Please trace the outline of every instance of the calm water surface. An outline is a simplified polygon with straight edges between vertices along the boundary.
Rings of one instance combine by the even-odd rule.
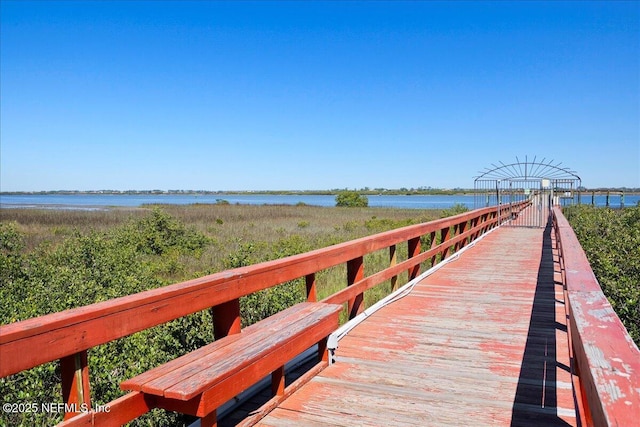
[[[300,203],[317,206],[330,207],[335,206],[335,195],[273,195],[251,194],[219,194],[207,195],[185,194],[152,194],[136,195],[114,194],[77,194],[71,195],[63,194],[29,195],[0,195],[0,208],[21,207],[69,209],[80,209],[116,207],[137,207],[147,204],[174,204],[178,205],[197,204],[213,204],[220,200],[225,200],[232,204],[271,205],[275,204],[294,205]],[[473,195],[436,196],[428,195],[373,195],[368,197],[370,207],[390,207],[416,209],[438,209],[447,208],[457,204],[463,204],[472,210],[474,202]]]
[[[273,195],[251,194],[216,194],[208,195],[186,194],[148,194],[138,195],[116,194],[56,194],[38,195],[27,194],[23,195],[0,195],[0,208],[15,208],[19,207],[59,209],[104,209],[110,207],[139,207],[146,204],[174,204],[179,205],[198,204],[213,204],[220,200],[225,200],[232,204],[269,205],[277,204],[292,205],[303,203],[310,205],[328,207],[335,206],[335,196],[329,195]],[[449,208],[460,203],[470,209],[474,209],[474,195],[453,195],[449,196],[437,195],[373,195],[368,197],[370,207],[389,207],[411,209],[444,209]],[[624,206],[635,206],[640,200],[640,195],[624,195]],[[611,207],[620,207],[620,195],[611,195],[610,200]],[[606,206],[606,196],[595,196],[595,201],[596,206]],[[582,203],[591,204],[591,194],[582,194]]]

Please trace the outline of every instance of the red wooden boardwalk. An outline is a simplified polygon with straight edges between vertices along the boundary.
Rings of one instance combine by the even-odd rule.
[[[538,228],[547,210],[535,200],[489,207],[430,222],[405,227],[297,255],[217,273],[128,296],[5,325],[0,330],[0,379],[52,361],[60,362],[61,392],[66,412],[61,427],[123,425],[157,408],[199,416],[203,425],[217,425],[258,423],[269,426],[330,425],[475,425],[555,425],[634,426],[640,418],[640,352],[608,302],[570,225],[557,206],[552,210],[552,227]],[[213,310],[215,340],[210,348],[221,348],[253,332],[260,343],[287,336],[281,331],[300,319],[288,316],[302,305],[298,305],[244,329],[240,321],[240,298],[303,277],[309,303],[318,307],[329,303],[347,306],[350,318],[365,318],[340,340],[335,363],[328,366],[327,358],[309,362],[311,369],[294,382],[284,380],[285,362],[317,341],[321,349],[328,345],[324,334],[309,335],[320,323],[315,323],[299,334],[301,346],[282,345],[278,350],[252,353],[252,362],[224,365],[224,384],[212,386],[205,374],[197,385],[204,391],[187,401],[134,390],[102,406],[92,402],[88,353],[89,349],[202,310]],[[417,277],[410,292],[374,312],[373,307],[361,314],[364,291],[386,285],[404,271],[414,278],[419,266],[442,256],[447,258],[432,275]],[[251,398],[247,407],[227,416],[219,402],[241,389],[251,396],[250,386],[266,377],[272,388],[265,400]],[[316,273],[345,264],[347,286],[317,302]],[[365,277],[364,260],[367,254],[388,250],[389,267]],[[400,244],[407,244],[407,259],[398,262],[395,251]],[[180,358],[157,368],[170,370]],[[20,424],[20,417],[13,417],[4,424]],[[211,363],[226,360],[220,351]],[[128,378],[119,378],[121,388],[126,388]],[[580,376],[571,375],[571,365]],[[421,241],[432,243],[421,249]]]
[[[282,403],[259,423],[266,426],[353,425],[457,425],[527,425],[562,426],[576,424],[568,350],[563,290],[553,249],[551,229],[502,227],[489,235],[448,264],[418,283],[409,295],[379,310],[356,327],[340,341],[336,361]]]

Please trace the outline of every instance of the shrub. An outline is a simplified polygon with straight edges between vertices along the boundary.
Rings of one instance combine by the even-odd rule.
[[[411,219],[393,220],[395,219],[380,218],[374,217],[364,222],[365,228],[369,231],[373,233],[377,233],[390,230],[407,226],[415,224],[415,221]]]
[[[22,251],[24,248],[24,238],[18,230],[15,222],[9,223],[0,223],[0,286],[4,288],[4,284],[17,278],[21,275],[23,260]]]
[[[0,324],[5,324],[142,291],[170,283],[165,277],[175,270],[177,257],[197,256],[208,242],[205,236],[186,227],[168,214],[156,209],[148,216],[108,231],[92,231],[83,235],[76,232],[56,246],[42,244],[33,253],[22,253],[23,239],[14,223],[0,223],[0,263],[1,271],[0,298],[3,302],[3,308],[0,312]],[[211,318],[205,311],[89,349],[90,378],[93,403],[104,404],[124,394],[117,385],[122,381],[187,352],[212,340]],[[59,362],[52,362],[0,379],[0,396],[3,403],[28,401],[34,403],[61,401]],[[52,425],[60,421],[61,414],[36,413],[23,417],[17,414],[4,414],[8,419],[0,419],[0,425]],[[185,418],[170,412],[154,411],[135,421],[133,425],[175,425]]]
[[[368,207],[368,198],[364,195],[362,195],[355,191],[341,191],[335,198],[337,207]]]
[[[457,215],[461,213],[468,212],[469,210],[465,205],[458,203],[456,203],[451,207],[442,211],[441,218]]]

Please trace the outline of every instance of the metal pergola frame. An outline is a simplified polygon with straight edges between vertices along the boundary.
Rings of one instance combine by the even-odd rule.
[[[521,179],[526,180],[539,179],[562,180],[576,181],[581,184],[581,179],[576,172],[566,167],[561,167],[562,161],[554,165],[554,160],[545,162],[546,158],[536,162],[537,155],[530,163],[526,155],[524,162],[520,161],[516,155],[516,163],[506,164],[499,160],[500,165],[491,164],[492,168],[485,168],[475,180],[516,180]]]
[[[562,162],[557,162],[543,158],[539,161],[535,155],[532,161],[526,155],[523,162],[516,156],[516,161],[511,163],[505,163],[501,161],[486,168],[474,179],[474,204],[476,208],[499,205],[527,200],[540,199],[543,195],[546,199],[545,203],[547,207],[557,204],[562,205],[579,204],[582,181],[575,171],[562,166]]]

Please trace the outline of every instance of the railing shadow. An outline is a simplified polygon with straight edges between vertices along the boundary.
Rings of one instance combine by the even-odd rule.
[[[542,252],[526,344],[521,366],[512,413],[511,426],[568,426],[569,424],[557,416],[557,404],[556,371],[557,367],[568,371],[569,367],[557,361],[556,348],[556,329],[567,331],[566,327],[556,322],[555,307],[556,301],[555,297],[554,264],[551,234],[552,228],[549,222],[544,229]]]

